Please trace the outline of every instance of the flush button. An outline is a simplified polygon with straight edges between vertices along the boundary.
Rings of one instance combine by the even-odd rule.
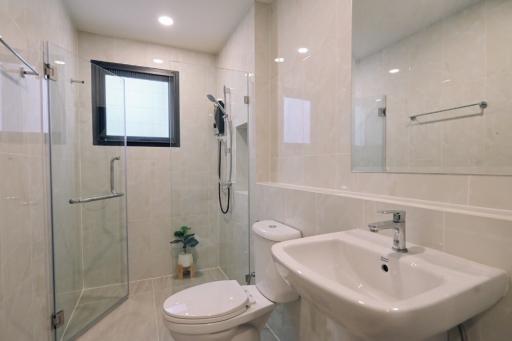
[[[267,227],[271,228],[272,228],[272,229],[277,227],[277,225],[273,224],[272,224]]]

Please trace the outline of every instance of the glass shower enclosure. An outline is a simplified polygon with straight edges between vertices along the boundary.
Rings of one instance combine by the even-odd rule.
[[[222,68],[217,68],[217,75],[216,94],[224,94],[223,100],[226,106],[225,110],[230,117],[232,123],[231,136],[232,179],[230,196],[231,202],[229,213],[223,214],[218,207],[219,249],[219,263],[220,267],[227,278],[236,280],[243,285],[248,284],[251,280],[250,253],[249,193],[249,110],[249,72]],[[220,197],[226,202],[226,193],[221,193]],[[220,164],[227,168],[229,159]],[[223,155],[219,155],[223,158],[228,159]],[[225,168],[224,173],[229,172]]]
[[[111,110],[107,124],[113,124],[124,132],[125,123],[124,96],[124,80],[86,61],[82,61],[71,52],[52,44],[48,43],[45,49],[45,85],[48,107],[47,117],[49,154],[53,265],[54,313],[53,318],[56,340],[72,340],[84,332],[128,297],[126,162],[126,141],[118,146],[100,147],[92,144],[92,110]],[[104,85],[109,87],[109,96],[95,108],[91,108],[91,73],[102,73],[106,75]]]

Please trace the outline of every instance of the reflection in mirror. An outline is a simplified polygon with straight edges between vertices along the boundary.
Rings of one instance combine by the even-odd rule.
[[[396,172],[512,175],[512,89],[509,85],[512,80],[512,47],[508,42],[512,33],[512,0],[435,0],[423,2],[404,0],[377,2],[370,0],[353,1],[353,71],[352,170],[362,172]]]
[[[283,135],[284,143],[297,144],[309,144],[311,141],[311,102],[307,100],[296,98],[284,97],[284,128]]]
[[[385,148],[386,128],[386,96],[372,96],[365,98],[361,97],[354,100],[353,105],[353,146],[353,150],[352,157],[353,163],[358,165],[358,171],[381,172],[386,170],[386,152]]]

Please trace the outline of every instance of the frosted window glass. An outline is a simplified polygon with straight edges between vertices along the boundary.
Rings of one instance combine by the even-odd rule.
[[[286,97],[284,99],[284,143],[289,143],[310,144],[310,134],[311,126],[310,121],[311,117],[311,102],[306,100]]]
[[[123,100],[125,101],[126,119],[126,135],[132,137],[152,137],[169,138],[169,83],[160,81],[123,77],[124,81],[124,94],[122,90],[123,83],[115,79],[119,77],[106,75],[106,89],[107,119],[106,123],[107,135],[114,136],[122,136],[124,131],[123,110]]]

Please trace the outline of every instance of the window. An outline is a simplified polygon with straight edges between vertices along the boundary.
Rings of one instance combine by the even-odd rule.
[[[126,124],[127,146],[146,146],[179,147],[180,143],[179,114],[179,72],[121,64],[103,62],[92,60],[91,64],[92,84],[93,128],[93,145],[122,145],[124,140],[123,131]],[[118,77],[124,78],[124,89],[122,84]],[[123,106],[127,122],[123,119]]]

